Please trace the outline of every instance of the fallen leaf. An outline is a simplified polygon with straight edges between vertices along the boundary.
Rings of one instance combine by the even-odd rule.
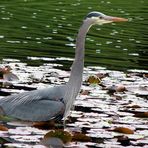
[[[112,131],[117,132],[127,134],[134,134],[134,131],[128,128],[124,127],[117,127]]]
[[[143,74],[143,76],[144,78],[148,78],[148,74]]]
[[[133,116],[135,117],[144,118],[148,118],[148,112],[143,112],[141,113],[137,113]]]
[[[39,129],[50,129],[54,127],[55,127],[55,122],[53,121],[47,121],[45,122],[35,122],[33,123],[33,127],[35,127]]]
[[[109,94],[113,94],[115,92],[124,92],[126,89],[124,85],[120,84],[121,85],[113,85],[106,88],[107,89]]]
[[[74,133],[74,135],[72,137],[72,141],[76,141],[85,142],[90,142],[91,140],[92,139],[84,134],[80,133]]]
[[[122,92],[126,90],[125,86],[121,84],[116,86],[116,91],[118,92]]]
[[[3,125],[0,124],[0,131],[8,131],[8,128]]]
[[[90,75],[86,81],[87,82],[90,84],[100,84],[101,82],[100,78],[95,75],[92,75],[91,77]]]
[[[122,146],[127,146],[131,145],[130,141],[128,137],[123,135],[124,136],[119,136],[115,138],[117,138],[117,142],[120,142]]]
[[[128,105],[130,106],[126,106],[126,108],[142,108],[138,105]]]
[[[63,142],[64,143],[70,142],[72,140],[72,136],[69,132],[59,129],[57,130],[53,130],[45,134],[44,139],[53,137],[61,139]]]
[[[81,95],[89,95],[90,91],[88,90],[82,90]]]
[[[105,77],[109,76],[108,73],[100,73],[96,74],[97,77],[101,79],[105,78]]]

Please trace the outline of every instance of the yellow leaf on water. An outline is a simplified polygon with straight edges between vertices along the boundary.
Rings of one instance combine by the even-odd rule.
[[[90,75],[86,81],[91,84],[100,84],[101,82],[101,81],[96,75],[92,75],[91,77]]]

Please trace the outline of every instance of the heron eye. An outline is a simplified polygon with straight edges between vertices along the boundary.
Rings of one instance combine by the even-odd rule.
[[[103,19],[103,17],[101,16],[98,18]]]

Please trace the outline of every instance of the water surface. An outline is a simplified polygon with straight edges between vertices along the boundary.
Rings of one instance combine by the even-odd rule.
[[[127,69],[147,69],[147,21],[146,17],[147,9],[147,0],[137,0],[139,1],[131,0],[126,1],[112,0],[105,0],[99,1],[95,0],[91,1],[85,0],[68,0],[64,1],[54,0],[47,1],[33,0],[14,0],[12,1],[6,0],[0,2],[0,29],[1,27],[0,36],[0,59],[6,58],[15,58],[23,60],[21,61],[26,61],[30,64],[35,65],[41,64],[41,61],[32,62],[27,59],[28,56],[56,57],[69,57],[73,58],[74,56],[75,39],[79,28],[85,15],[91,11],[100,11],[106,14],[128,18],[131,21],[124,23],[114,24],[109,24],[102,26],[94,26],[89,32],[86,41],[86,55],[85,64],[88,65],[106,66],[110,69],[126,70]],[[62,61],[64,62],[67,68],[71,62]]]

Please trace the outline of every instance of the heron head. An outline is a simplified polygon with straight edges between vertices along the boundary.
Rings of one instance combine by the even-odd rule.
[[[121,22],[128,21],[128,19],[118,17],[108,16],[100,12],[93,11],[95,12],[91,12],[86,16],[84,21],[87,21],[93,24],[99,24],[100,25],[108,23],[117,22]]]

